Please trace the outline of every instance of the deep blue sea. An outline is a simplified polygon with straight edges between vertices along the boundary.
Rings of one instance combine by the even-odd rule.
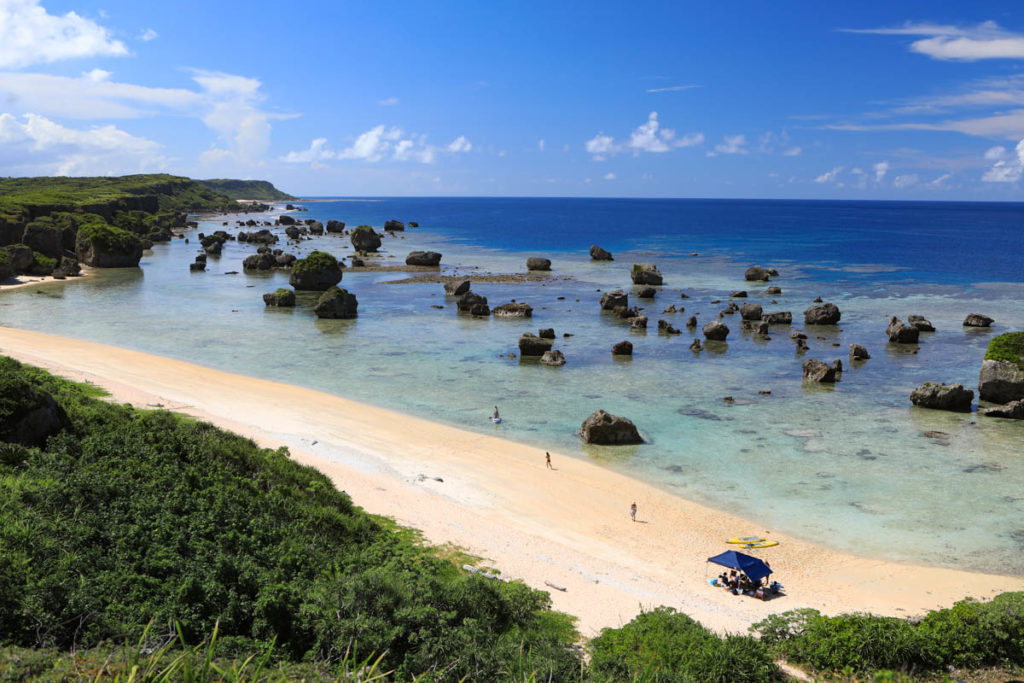
[[[387,218],[420,223],[385,240],[374,264],[400,265],[412,249],[441,251],[441,275],[523,274],[528,255],[552,259],[551,276],[529,282],[474,282],[473,288],[494,306],[514,299],[534,306],[532,320],[474,319],[460,315],[437,282],[409,281],[408,273],[347,270],[341,285],[358,296],[360,317],[354,320],[316,320],[313,294],[300,293],[296,309],[267,309],[260,295],[287,284],[288,273],[232,274],[256,246],[230,241],[204,273],[189,273],[200,231],[237,230],[234,216],[208,217],[182,238],[147,252],[139,269],[104,270],[89,278],[0,293],[0,323],[117,345],[243,374],[298,384],[483,433],[492,433],[567,457],[584,458],[753,520],[751,529],[736,529],[736,535],[782,530],[845,550],[894,559],[1024,575],[1024,423],[911,407],[908,393],[925,380],[976,386],[982,358],[992,336],[1024,327],[1024,204],[594,199],[352,198],[302,201],[296,217],[381,226]],[[634,420],[647,440],[641,447],[584,447],[576,434],[583,419],[599,407]],[[769,341],[740,330],[738,316],[722,313],[736,289],[768,311],[792,311],[795,325],[774,327]],[[515,356],[519,334],[552,326],[568,363],[555,369]],[[635,330],[598,310],[603,291],[624,288],[650,318],[649,330]],[[925,315],[937,328],[914,345],[888,344],[885,329],[891,316]],[[842,360],[847,368],[838,384],[826,387],[803,384],[800,366],[804,359]],[[349,260],[349,238],[332,234],[288,244],[280,227],[279,246],[301,257],[318,248]],[[656,263],[666,279],[654,300],[637,300],[629,275],[632,263]],[[727,342],[694,354],[688,347],[701,330],[684,328],[691,314],[702,323],[719,318],[731,328]],[[805,328],[802,313],[817,296],[838,305],[843,317],[837,326]],[[770,283],[745,283],[742,273],[754,263],[780,271]],[[850,343],[866,345],[873,358],[853,367],[847,355]],[[968,312],[995,318],[992,328],[963,328]],[[612,357],[610,346],[627,338],[635,345],[633,358]],[[613,262],[590,261],[592,243],[614,252]],[[809,351],[800,353],[789,337],[795,329],[807,332]],[[684,331],[680,336],[658,333],[659,318]],[[314,434],[283,434],[284,441],[307,444]],[[496,403],[506,420],[495,427],[488,418]]]

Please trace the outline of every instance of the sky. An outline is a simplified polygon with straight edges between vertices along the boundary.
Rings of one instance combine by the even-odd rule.
[[[628,2],[333,1],[220,3],[190,0],[156,3],[127,0],[0,0],[0,175],[104,175],[162,171],[194,177],[260,178],[301,196],[394,196],[406,195],[792,198],[1019,201],[1024,197],[1024,8],[1018,0],[962,2]]]

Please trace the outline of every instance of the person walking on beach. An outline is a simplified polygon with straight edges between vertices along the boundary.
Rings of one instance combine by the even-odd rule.
[[[547,469],[553,469],[551,459],[550,453],[546,451],[546,465]]]
[[[637,506],[636,502],[633,502],[630,507],[630,517],[635,524],[637,511]]]

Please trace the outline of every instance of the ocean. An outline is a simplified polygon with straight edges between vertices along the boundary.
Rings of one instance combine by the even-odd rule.
[[[317,320],[311,311],[316,295],[301,293],[296,309],[266,309],[261,294],[287,284],[288,273],[244,274],[240,263],[256,246],[230,241],[204,274],[188,272],[198,248],[197,232],[218,230],[227,217],[204,221],[186,237],[146,253],[139,269],[101,271],[96,277],[0,293],[0,323],[150,352],[237,373],[298,384],[482,433],[492,433],[568,457],[584,458],[753,521],[740,535],[774,529],[863,555],[1024,576],[1024,423],[911,407],[909,392],[927,380],[975,387],[988,340],[1000,333],[1024,329],[1024,204],[709,200],[473,198],[321,198],[295,204],[309,209],[295,217],[379,226],[391,218],[421,225],[385,239],[377,263],[400,264],[412,249],[442,252],[442,275],[522,274],[527,256],[550,257],[553,271],[539,281],[473,284],[492,306],[514,300],[532,305],[533,319],[473,319],[459,314],[439,283],[407,283],[403,272],[346,272],[341,285],[358,296],[360,317],[354,320]],[[738,314],[721,317],[731,330],[726,345],[694,353],[688,345],[701,331],[685,329],[686,318],[716,319],[738,289],[769,311],[790,311],[811,349],[798,354],[787,326],[772,327],[770,341],[742,332]],[[576,433],[585,417],[598,408],[633,419],[647,441],[636,447],[585,447]],[[515,357],[520,333],[551,327],[568,363],[557,369]],[[601,293],[620,288],[650,317],[649,329],[639,332],[599,311]],[[885,331],[890,316],[924,315],[937,327],[914,345],[889,345]],[[800,375],[805,358],[841,359],[846,370],[835,386],[806,385]],[[654,300],[637,300],[629,275],[632,263],[656,263],[665,278]],[[353,252],[347,237],[327,235],[288,246],[283,236],[279,246],[300,256],[318,248],[346,258]],[[803,328],[803,312],[817,296],[840,307],[842,319],[836,327]],[[754,263],[780,271],[769,283],[744,282],[743,272]],[[872,359],[851,367],[847,350],[852,342],[867,346]],[[968,312],[995,318],[992,328],[963,328]],[[633,358],[612,357],[610,346],[627,338],[634,346]],[[590,261],[592,243],[614,252],[613,262]],[[684,332],[678,336],[658,333],[659,318]],[[489,420],[494,404],[505,418],[499,426]],[[770,285],[781,287],[781,295],[766,295]],[[670,304],[686,312],[661,313]]]

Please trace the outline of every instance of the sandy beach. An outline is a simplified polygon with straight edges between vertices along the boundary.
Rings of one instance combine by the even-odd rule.
[[[554,608],[576,616],[583,636],[626,623],[641,610],[664,604],[684,612],[719,632],[740,632],[769,614],[808,606],[829,613],[860,611],[906,617],[949,605],[968,596],[984,599],[1005,591],[1024,590],[1024,579],[899,563],[838,552],[689,501],[584,460],[552,452],[553,470],[546,469],[543,450],[430,422],[304,388],[242,376],[129,350],[0,326],[0,353],[79,381],[88,381],[109,390],[113,400],[183,412],[239,433],[271,448],[287,444],[295,460],[323,471],[362,508],[421,530],[429,542],[457,546],[509,577],[550,592]],[[768,602],[733,595],[707,585],[720,569],[704,560],[729,548],[726,538],[762,534],[781,544],[758,552],[784,586],[786,594]],[[639,509],[635,523],[630,520],[629,507],[634,500]],[[551,589],[545,581],[566,589]]]

